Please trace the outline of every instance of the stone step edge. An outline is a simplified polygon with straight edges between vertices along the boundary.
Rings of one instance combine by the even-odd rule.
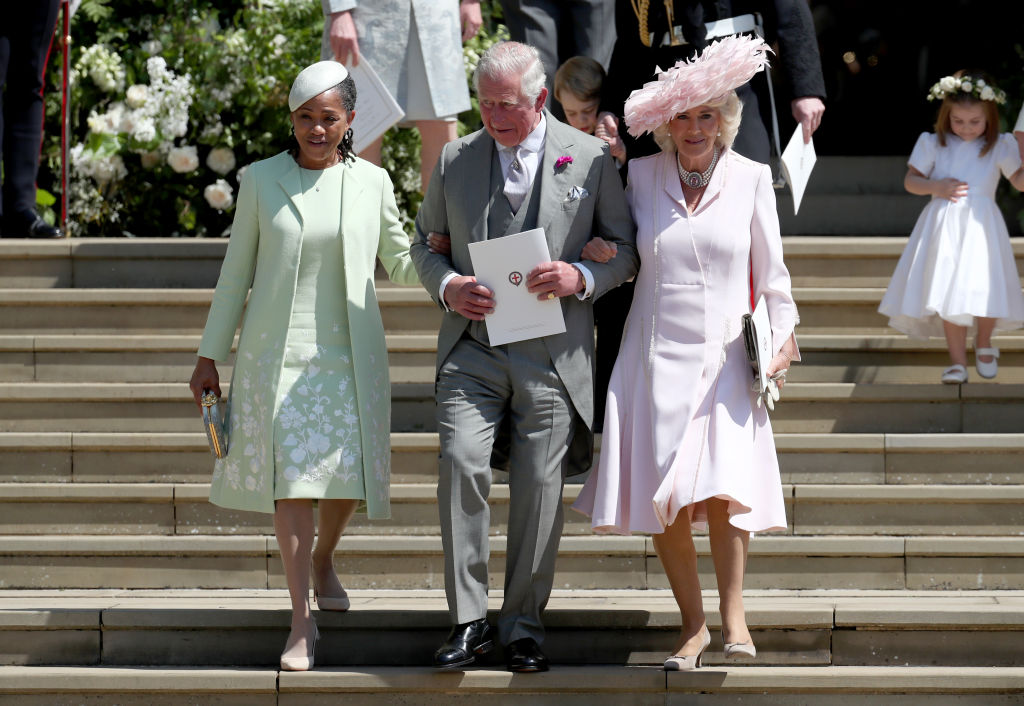
[[[120,353],[195,353],[201,338],[201,334],[134,334],[0,334],[0,352],[79,353],[115,352]],[[946,352],[945,342],[939,339],[917,340],[901,334],[812,333],[800,335],[800,348],[805,352],[873,352],[907,354],[926,352]],[[436,333],[386,333],[387,350],[394,353],[436,353]],[[1024,335],[1007,334],[994,337],[993,344],[1004,353],[1024,351]]]
[[[0,352],[90,353],[103,352],[132,353],[196,353],[202,334],[113,334],[109,335],[93,334],[70,334],[0,334]],[[416,333],[387,333],[385,337],[388,350],[396,353],[415,352],[436,353],[436,334]],[[1024,337],[1021,337],[1021,347],[1024,348]]]
[[[966,484],[867,484],[841,485],[814,483],[784,483],[781,488],[786,499],[841,505],[846,504],[887,503],[891,504],[920,503],[953,505],[983,502],[987,504],[1015,504],[1024,502],[1024,484],[992,485]],[[93,483],[8,482],[0,484],[0,502],[7,503],[137,503],[156,504],[186,502],[208,502],[210,483],[145,483],[121,482]],[[394,483],[391,489],[392,502],[436,504],[437,483]],[[511,488],[506,484],[496,484],[491,488],[490,501],[498,503],[508,502]],[[563,502],[572,502],[581,490],[579,484],[566,484]]]
[[[1024,451],[1024,433],[818,433],[776,432],[774,436],[777,451],[781,453],[899,453],[906,454],[955,453],[1000,453]],[[0,452],[17,450],[40,451],[100,451],[123,452],[148,451],[203,451],[207,449],[206,436],[201,432],[70,432],[0,432]],[[391,432],[391,450],[403,452],[435,452],[438,448],[438,434],[430,432]],[[601,437],[599,433],[596,437],[598,450]]]
[[[960,385],[945,385],[930,383],[895,384],[891,383],[803,383],[793,382],[787,384],[783,401],[820,402],[876,403],[886,401],[911,402],[942,402],[1004,400],[1024,399],[1024,384],[984,383],[968,383]],[[33,382],[0,383],[0,401],[53,402],[147,402],[183,402],[191,399],[186,383],[135,383]],[[394,399],[413,399],[434,398],[434,385],[427,383],[393,383],[391,393]]]
[[[87,629],[122,630],[145,628],[158,629],[237,629],[280,628],[288,626],[290,611],[285,590],[242,598],[195,598],[173,593],[163,598],[152,597],[66,598],[58,596],[32,598],[34,591],[10,591],[0,598],[0,632],[15,630],[49,631]],[[871,629],[1020,631],[1024,626],[1024,604],[1018,591],[1007,591],[1011,596],[908,596],[886,597],[745,597],[748,626],[759,630],[778,629],[810,630],[833,629]],[[648,589],[609,599],[607,595],[553,596],[545,611],[545,622],[550,628],[655,629],[678,626],[679,610],[669,590]],[[410,597],[378,596],[372,589],[351,590],[352,609],[344,614],[319,612],[324,627],[400,629],[444,628],[451,618],[442,591],[425,598],[423,591],[409,590]],[[721,617],[714,591],[703,597],[710,629],[721,629]],[[500,590],[490,600],[490,616],[496,619],[500,610]],[[9,594],[28,593],[26,597]]]
[[[774,534],[751,537],[749,556],[849,557],[1024,557],[1024,536],[961,536],[793,535]],[[203,556],[222,555],[245,556],[275,556],[279,554],[276,539],[268,535],[35,535],[0,535],[0,556]],[[345,536],[337,551],[341,555],[356,556],[408,555],[441,556],[442,549],[440,536],[386,535],[352,535]],[[656,557],[651,536],[582,535],[561,537],[559,555]],[[490,537],[491,555],[505,554],[506,536]],[[710,553],[708,536],[694,536],[697,553],[704,556]]]
[[[265,669],[77,667],[0,667],[0,694],[99,694],[104,693],[203,694],[348,693],[400,694],[503,693],[606,693],[613,694],[677,692],[743,693],[934,694],[984,694],[1017,693],[1024,688],[1024,667],[758,667],[750,666],[705,668],[691,672],[667,672],[655,667],[636,667],[612,665],[578,666],[555,666],[551,671],[523,676],[496,670],[441,672],[425,667],[329,668],[300,673]]]

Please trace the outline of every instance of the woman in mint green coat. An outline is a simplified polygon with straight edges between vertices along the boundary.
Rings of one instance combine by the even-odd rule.
[[[227,411],[228,455],[216,462],[211,488],[211,502],[228,508],[272,513],[293,606],[291,633],[281,658],[282,669],[301,670],[312,668],[317,633],[308,602],[310,567],[318,606],[325,610],[346,610],[350,603],[332,565],[333,552],[347,523],[361,501],[371,519],[389,518],[390,392],[386,344],[374,286],[374,265],[379,257],[393,282],[410,286],[419,283],[409,255],[409,240],[399,224],[392,183],[385,171],[353,156],[350,124],[354,117],[355,85],[345,68],[336,62],[318,62],[299,73],[288,97],[297,148],[251,165],[242,178],[232,231],[190,385],[197,402],[204,388],[221,395],[215,361],[227,359],[240,315],[245,308]],[[319,502],[319,539],[314,551],[313,499]]]

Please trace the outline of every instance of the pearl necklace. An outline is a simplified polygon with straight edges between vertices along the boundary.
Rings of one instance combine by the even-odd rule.
[[[692,171],[685,170],[677,158],[677,169],[679,177],[683,184],[693,189],[699,189],[707,186],[719,158],[719,150],[717,146],[714,149],[713,157],[707,169],[702,172]]]

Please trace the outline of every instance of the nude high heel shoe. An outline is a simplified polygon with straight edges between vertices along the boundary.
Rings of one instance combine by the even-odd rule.
[[[320,637],[318,629],[314,623],[314,632],[312,641],[307,641],[307,654],[303,656],[293,656],[282,654],[280,661],[280,668],[284,671],[308,671],[313,669],[316,645]]]
[[[314,577],[313,584],[314,600],[320,610],[344,612],[349,610],[350,606],[350,600],[347,595],[337,596],[325,596],[321,595]]]
[[[350,600],[347,595],[338,597],[325,596],[321,596],[314,586],[314,600],[320,610],[329,611],[336,611],[341,612],[348,611],[350,607]]]
[[[685,656],[679,655],[673,655],[667,658],[664,663],[664,671],[691,671],[701,666],[702,655],[709,645],[711,641],[710,633],[705,625],[703,630],[702,641],[702,645],[698,654]]]
[[[752,641],[737,643],[731,643],[725,642],[724,633],[724,629],[722,633],[724,657],[727,659],[746,658],[756,658],[756,649]]]

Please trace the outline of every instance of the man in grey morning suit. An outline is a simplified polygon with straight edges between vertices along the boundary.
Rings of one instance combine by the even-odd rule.
[[[412,256],[425,288],[446,311],[438,337],[436,398],[440,445],[438,496],[446,570],[446,590],[454,629],[434,657],[435,667],[459,668],[493,649],[493,629],[486,621],[487,606],[490,461],[497,431],[506,415],[510,423],[510,503],[504,600],[497,628],[511,672],[547,670],[547,660],[538,647],[543,638],[541,615],[550,593],[562,522],[561,490],[565,475],[589,466],[592,437],[593,300],[635,274],[638,266],[632,221],[617,171],[604,143],[555,120],[543,107],[547,95],[544,72],[535,48],[508,41],[494,46],[481,58],[475,75],[484,129],[445,145],[417,217]],[[491,290],[475,282],[467,244],[535,228],[544,228],[551,258],[527,275],[528,289],[539,297],[560,299],[567,328],[563,334],[490,347],[483,318],[494,307]],[[576,263],[586,242],[595,234],[617,243],[617,255],[607,263]],[[426,239],[430,232],[450,234],[451,256],[430,252]]]

